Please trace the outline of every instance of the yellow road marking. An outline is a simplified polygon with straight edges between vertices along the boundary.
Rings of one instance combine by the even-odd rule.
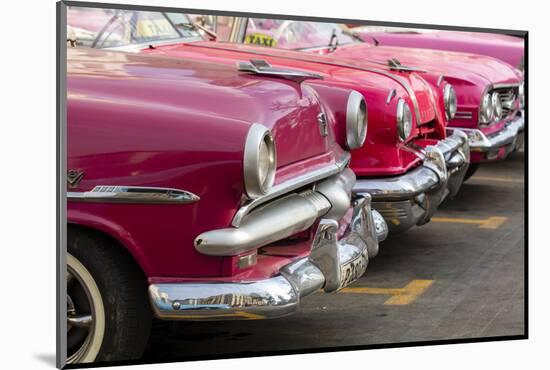
[[[403,288],[387,288],[365,287],[355,287],[345,288],[339,291],[345,293],[372,294],[391,295],[392,297],[385,301],[383,305],[407,305],[415,301],[415,299],[427,290],[434,282],[434,280],[413,280]]]
[[[458,218],[436,217],[432,217],[430,221],[436,222],[451,223],[474,224],[479,225],[479,228],[488,229],[498,229],[502,224],[508,220],[508,217],[503,217],[493,216],[486,219],[478,219]]]
[[[502,177],[487,177],[479,176],[475,176],[470,179],[473,180],[488,181],[501,182],[520,183],[524,183],[524,179],[500,178]]]

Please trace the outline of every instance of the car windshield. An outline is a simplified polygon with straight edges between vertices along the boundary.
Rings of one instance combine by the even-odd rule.
[[[332,23],[316,22],[301,22],[285,20],[258,18],[250,18],[248,24],[246,34],[245,43],[271,47],[275,47],[287,49],[303,49],[323,47],[360,42],[345,32],[341,25]]]
[[[68,38],[74,37],[78,45],[99,48],[116,48],[134,45],[143,45],[179,39],[190,41],[202,39],[200,34],[191,21],[185,14],[168,14],[157,12],[100,9],[94,8],[83,8],[71,7],[68,11]]]

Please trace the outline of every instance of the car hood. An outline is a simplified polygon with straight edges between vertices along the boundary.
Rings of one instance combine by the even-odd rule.
[[[183,58],[192,57],[225,62],[234,64],[239,61],[247,61],[251,59],[267,59],[271,63],[279,67],[287,67],[320,74],[325,78],[348,79],[356,84],[368,84],[378,91],[382,91],[386,96],[393,86],[399,85],[406,90],[415,108],[418,120],[422,123],[431,121],[436,118],[436,103],[430,86],[419,76],[415,73],[391,71],[388,67],[366,62],[324,55],[287,50],[259,47],[241,44],[213,42],[194,42],[159,46],[154,49],[144,49],[143,53],[151,53]]]
[[[244,151],[244,137],[253,123],[260,123],[270,129],[275,137],[278,167],[323,154],[329,151],[328,140],[319,134],[318,114],[322,111],[316,95],[296,82],[282,79],[271,79],[255,75],[239,73],[235,66],[121,52],[89,49],[69,49],[67,57],[68,98],[76,100],[96,100],[101,107],[110,104],[116,109],[131,109],[136,106],[150,107],[151,114],[159,119],[164,115],[180,114],[182,125],[193,124],[192,116],[203,121],[223,121],[233,126],[234,137],[227,137],[228,145],[234,145],[235,150]]]
[[[335,54],[343,57],[357,59],[367,59],[372,62],[384,64],[392,58],[397,58],[401,64],[426,70],[429,73],[441,75],[463,80],[484,86],[488,84],[513,83],[519,83],[517,74],[511,66],[495,58],[474,54],[425,49],[384,46],[371,46],[367,44],[354,44],[336,49]]]
[[[475,54],[490,56],[506,62],[515,67],[520,65],[524,52],[524,42],[522,38],[508,35],[489,33],[454,31],[428,30],[404,30],[400,29],[381,31],[376,30],[369,26],[363,26],[352,29],[366,41],[371,42],[373,37],[377,41],[382,45],[386,45],[432,49],[449,50],[460,52],[467,52]]]

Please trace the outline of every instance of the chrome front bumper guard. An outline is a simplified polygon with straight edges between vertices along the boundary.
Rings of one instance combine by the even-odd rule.
[[[518,137],[524,132],[524,120],[523,115],[518,115],[501,130],[494,134],[489,136],[485,135],[481,130],[475,129],[466,129],[461,128],[460,130],[464,131],[468,136],[470,149],[477,152],[491,152],[496,151],[502,147],[508,146],[508,152],[515,150],[520,143],[518,141]]]
[[[448,197],[453,198],[455,197],[464,181],[465,176],[470,163],[470,150],[468,137],[463,131],[455,129],[447,129],[447,139],[439,141],[436,147],[441,150],[444,157],[448,174],[448,180],[447,184],[448,192]]]
[[[406,231],[415,225],[421,225],[429,221],[439,205],[449,193],[447,186],[449,177],[445,157],[441,149],[436,146],[428,146],[423,150],[424,162],[421,166],[403,175],[395,177],[368,179],[358,179],[353,189],[354,194],[372,194],[373,208],[381,214],[387,223],[390,232],[394,233]]]
[[[194,320],[220,320],[274,318],[291,314],[298,309],[301,298],[322,289],[326,292],[336,291],[348,285],[363,275],[369,260],[369,254],[378,252],[378,243],[377,226],[373,216],[370,195],[355,198],[352,221],[343,237],[338,241],[337,234],[339,226],[336,220],[328,218],[321,219],[316,230],[310,255],[293,262],[282,268],[277,276],[257,281],[168,283],[153,284],[149,286],[149,293],[154,313],[158,318],[165,319]]]

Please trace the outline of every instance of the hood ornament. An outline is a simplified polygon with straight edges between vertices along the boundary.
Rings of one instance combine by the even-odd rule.
[[[323,79],[323,76],[313,73],[298,70],[277,68],[273,66],[265,60],[261,59],[252,59],[248,62],[239,62],[237,65],[239,71],[248,72],[272,77],[276,77],[294,80],[298,82],[301,82],[307,79]]]
[[[391,70],[407,72],[419,72],[426,73],[427,71],[423,69],[415,67],[403,66],[397,58],[392,58],[387,61],[387,63]]]

